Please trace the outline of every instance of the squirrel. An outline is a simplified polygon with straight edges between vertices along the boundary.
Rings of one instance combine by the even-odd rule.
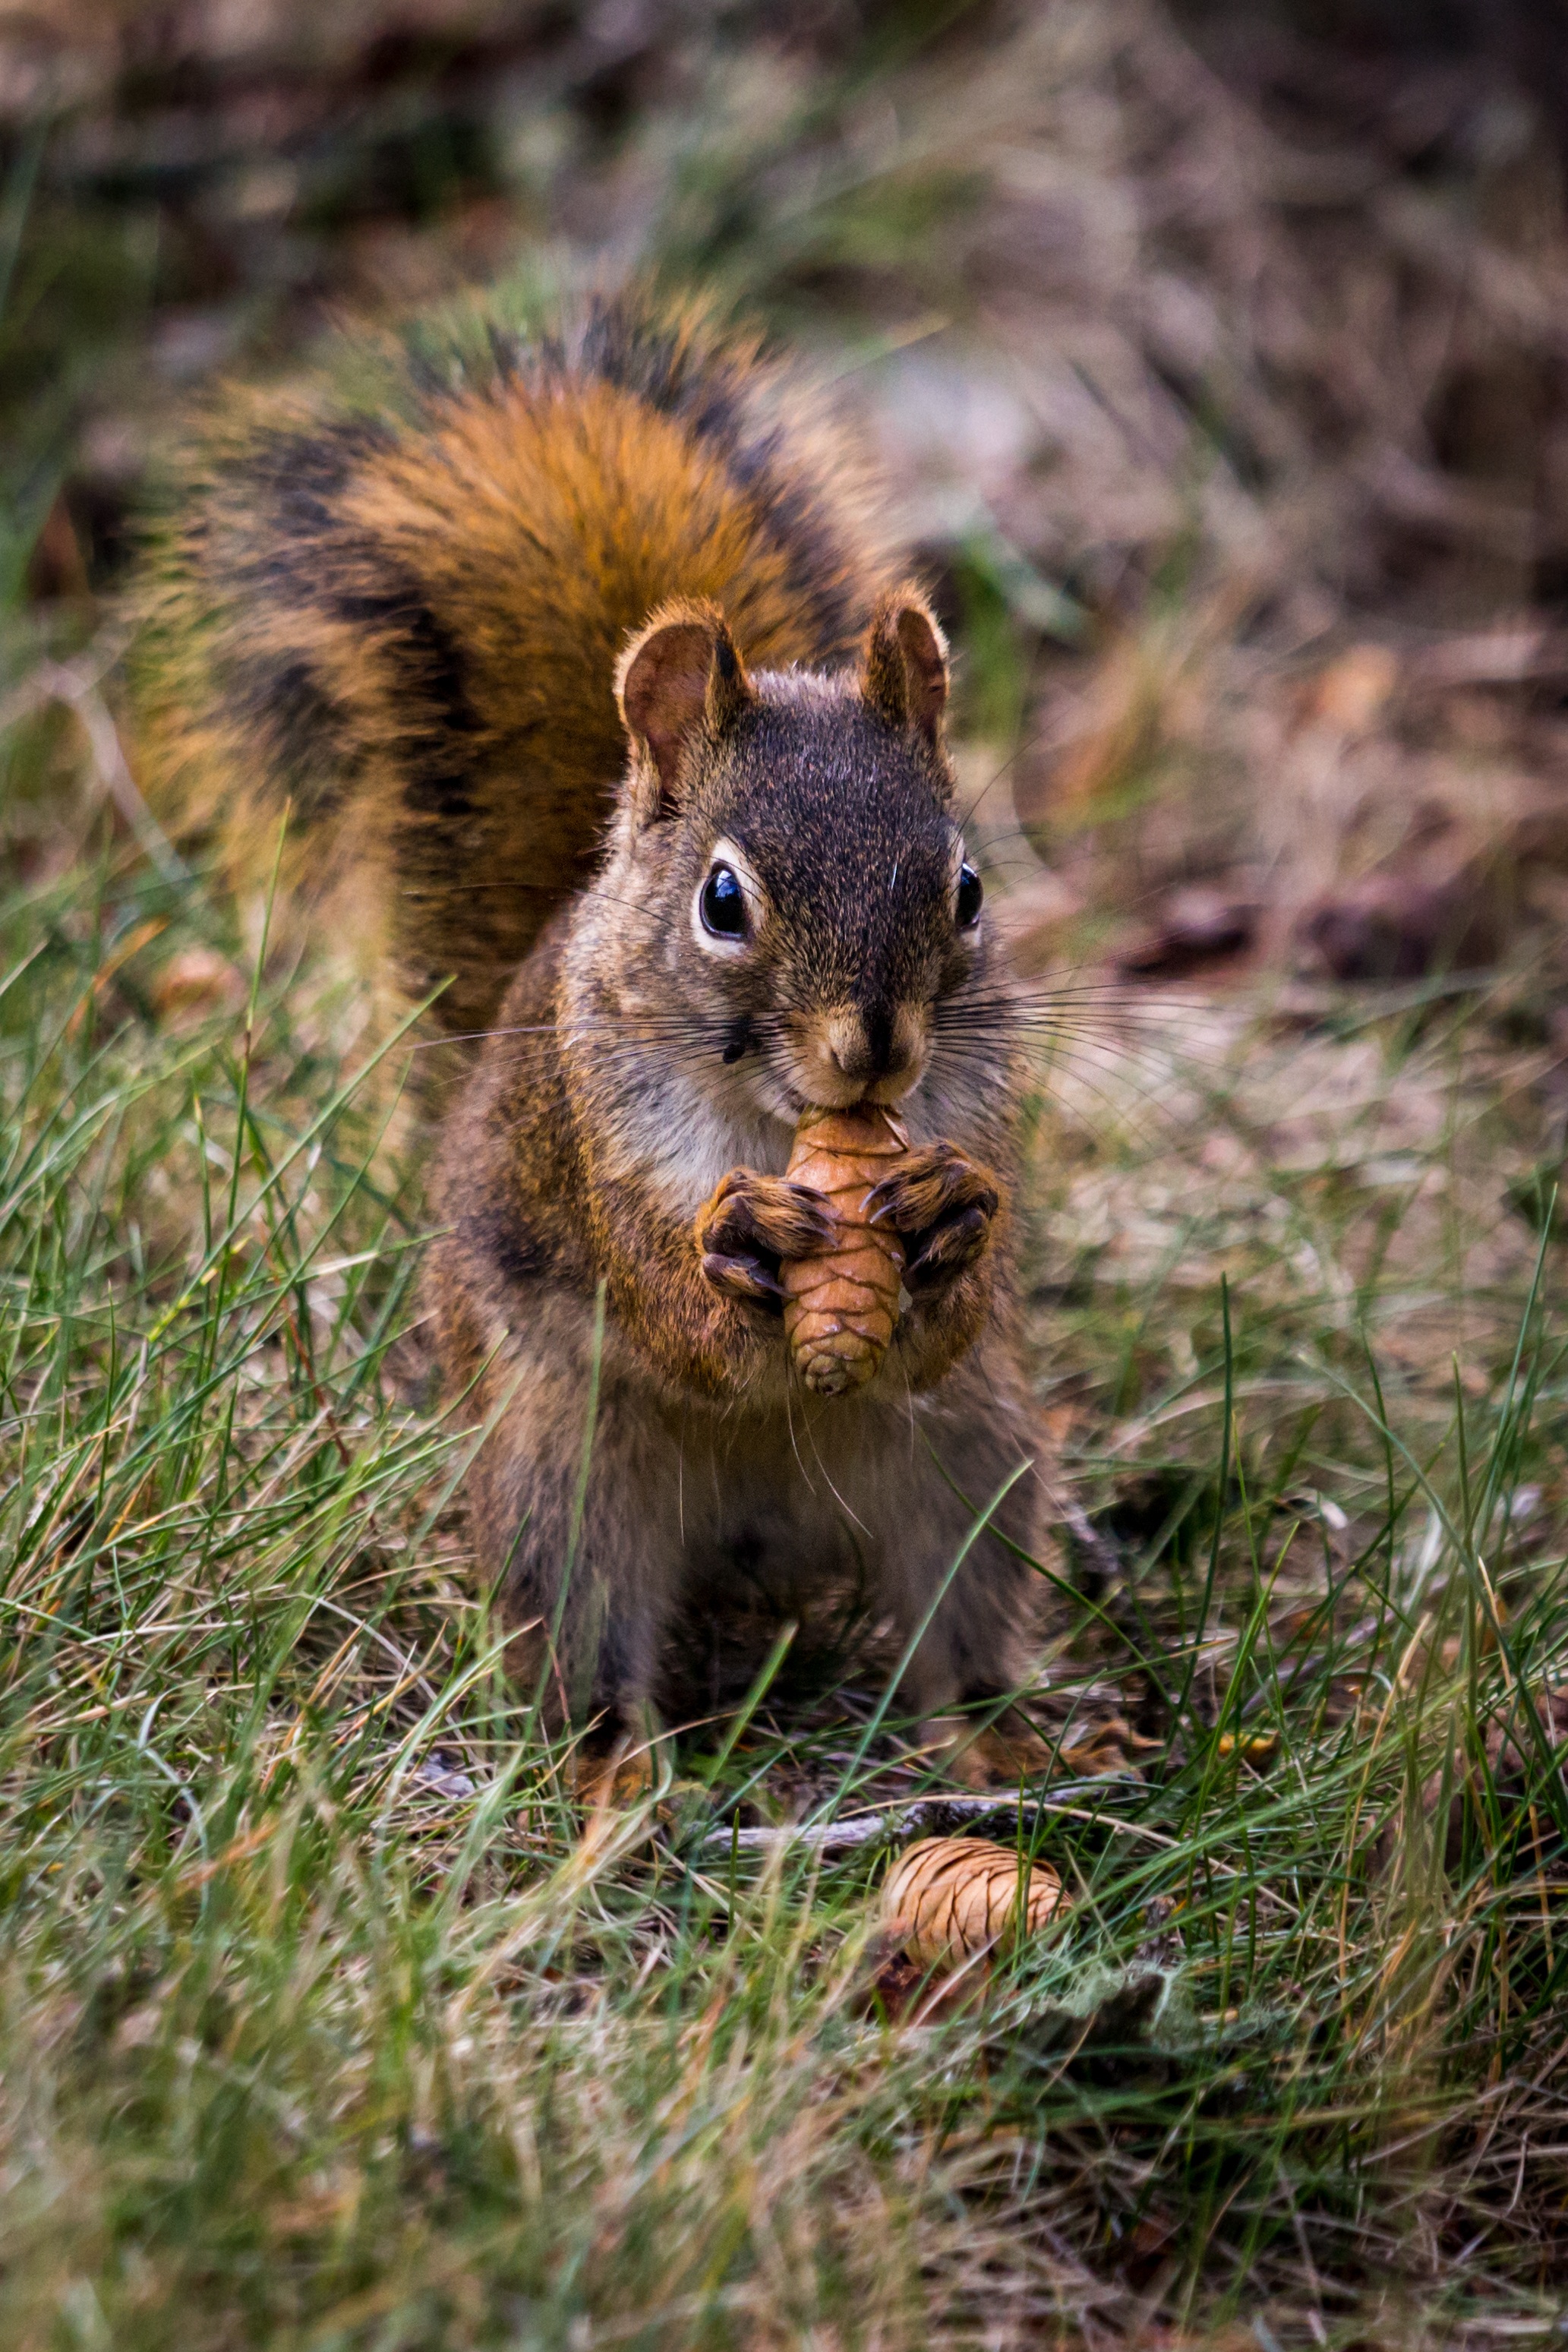
[[[413,343],[336,387],[228,395],[203,427],[149,572],[139,670],[141,751],[151,787],[235,822],[283,811],[310,873],[367,883],[391,957],[449,1034],[482,1039],[439,1129],[426,1283],[444,1382],[482,1437],[465,1482],[473,1549],[497,1596],[512,1681],[574,1745],[580,1791],[629,1795],[652,1780],[668,1646],[684,1595],[732,1591],[739,1563],[773,1562],[809,1584],[858,1564],[907,1657],[898,1698],[957,1778],[983,1787],[1043,1766],[1045,1745],[1006,1704],[1029,1674],[1040,1487],[1022,1360],[1011,1214],[1024,1097],[1015,999],[966,852],[944,730],[950,671],[942,627],[877,531],[874,482],[852,441],[754,341],[682,305],[600,294],[550,331]],[[789,1369],[779,1267],[824,1246],[823,1201],[784,1173],[803,1109],[894,1105],[911,1139],[878,1198],[905,1252],[901,1321],[881,1370],[853,1397],[813,1398]]]

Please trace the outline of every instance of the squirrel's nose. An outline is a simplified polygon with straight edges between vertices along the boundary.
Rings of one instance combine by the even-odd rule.
[[[842,1006],[830,1015],[825,1024],[825,1037],[833,1066],[849,1084],[862,1089],[894,1082],[895,1091],[907,1090],[895,1082],[913,1083],[924,1060],[923,1024],[913,1006]]]

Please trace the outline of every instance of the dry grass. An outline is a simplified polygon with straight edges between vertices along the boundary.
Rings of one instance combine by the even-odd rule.
[[[1082,1020],[1104,1076],[1047,1078],[1036,1181],[1040,1399],[1089,1515],[1033,1706],[1077,1780],[1025,1827],[1076,1893],[1068,1929],[1012,1958],[985,2009],[923,2025],[882,2016],[871,1925],[885,1847],[741,1846],[725,1824],[829,1812],[919,1784],[885,1732],[856,1760],[875,1685],[759,1705],[737,1744],[695,1730],[651,1846],[638,1820],[581,1844],[549,1752],[504,1692],[450,1504],[463,1448],[398,1386],[416,1230],[354,1076],[377,1052],[346,982],[275,963],[240,1010],[246,955],[198,882],[163,883],[131,849],[13,905],[5,1026],[5,1676],[0,1719],[7,1821],[2,2311],[16,2344],[1020,2344],[1077,2330],[1158,2341],[1260,2312],[1278,2339],[1474,2340],[1548,2326],[1562,2267],[1565,1654],[1560,1342],[1541,1244],[1511,1197],[1540,1139],[1528,1089],[1541,1057],[1496,1040],[1493,994],[1344,1008],[1303,1039],[1261,1003],[1145,1003]]]

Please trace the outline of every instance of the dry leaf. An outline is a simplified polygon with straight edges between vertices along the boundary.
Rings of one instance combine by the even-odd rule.
[[[155,1009],[162,1019],[172,1020],[188,1013],[203,1016],[220,1011],[238,1011],[246,999],[246,980],[226,957],[206,947],[197,946],[181,950],[167,961],[154,982],[152,993]]]
[[[1083,1730],[1074,1741],[1061,1745],[1055,1759],[1059,1769],[1075,1776],[1108,1775],[1140,1770],[1139,1754],[1158,1750],[1164,1744],[1158,1739],[1137,1733],[1121,1715],[1113,1715]]]
[[[1254,943],[1260,910],[1257,903],[1214,888],[1193,887],[1171,892],[1162,907],[1158,927],[1124,949],[1117,961],[1120,971],[1134,977],[1177,976],[1216,961],[1234,957]]]
[[[883,1888],[883,1911],[889,1935],[897,1937],[909,1958],[921,1966],[956,1968],[993,1948],[1018,1917],[1021,1869],[1027,1870],[1022,1915],[1023,1932],[1038,1933],[1066,1903],[1058,1874],[1043,1862],[1023,1866],[1014,1851],[984,1839],[953,1837],[922,1840],[910,1846],[895,1864]]]
[[[787,1174],[824,1195],[834,1214],[838,1238],[826,1252],[782,1265],[781,1280],[786,1296],[785,1331],[795,1364],[806,1386],[822,1395],[835,1395],[862,1385],[875,1374],[892,1340],[905,1257],[898,1235],[884,1225],[869,1223],[866,1197],[909,1145],[900,1121],[880,1105],[861,1105],[843,1110],[809,1110],[800,1121]]]
[[[1221,1734],[1217,1742],[1217,1751],[1222,1758],[1239,1754],[1250,1763],[1260,1764],[1271,1759],[1279,1748],[1279,1733],[1271,1730],[1266,1732],[1239,1736],[1228,1732]]]
[[[1338,981],[1410,982],[1436,970],[1468,969],[1492,961],[1501,947],[1503,908],[1498,887],[1477,869],[1468,866],[1437,881],[1406,869],[1390,870],[1348,885],[1305,911],[1297,924],[1297,938]]]

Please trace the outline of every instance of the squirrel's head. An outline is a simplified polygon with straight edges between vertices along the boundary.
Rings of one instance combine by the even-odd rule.
[[[727,1069],[770,1115],[792,1122],[804,1106],[899,1101],[922,1082],[944,1020],[976,979],[986,955],[980,878],[967,859],[942,734],[949,677],[944,638],[925,602],[907,587],[878,603],[856,664],[835,677],[798,670],[749,675],[725,616],[715,605],[681,601],[658,611],[623,654],[616,683],[632,750],[609,887],[630,904],[636,967],[653,988],[646,1002],[682,1024],[683,1049]]]

